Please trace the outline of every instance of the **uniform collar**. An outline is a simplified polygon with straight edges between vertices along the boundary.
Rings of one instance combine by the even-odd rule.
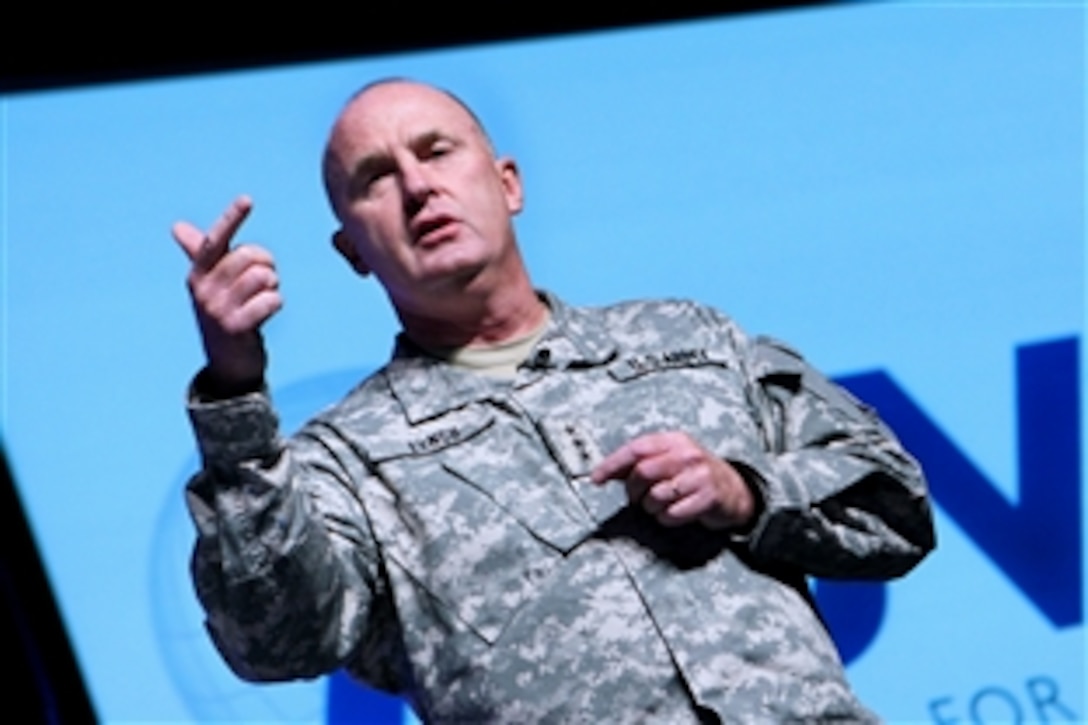
[[[414,424],[438,416],[476,401],[506,398],[511,387],[511,382],[495,380],[453,365],[429,355],[402,333],[398,336],[392,359],[382,371],[394,396],[400,403],[408,420]],[[614,358],[616,346],[600,315],[589,309],[570,307],[549,291],[537,291],[551,311],[551,318],[543,334],[520,369],[512,386],[517,387],[529,384],[550,370],[561,370],[573,367],[590,367],[605,364]]]

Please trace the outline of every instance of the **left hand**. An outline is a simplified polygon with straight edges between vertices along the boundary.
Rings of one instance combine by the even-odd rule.
[[[591,473],[591,480],[598,485],[612,479],[624,481],[630,502],[637,502],[664,526],[679,526],[696,520],[711,528],[743,528],[752,522],[756,514],[757,500],[749,486],[733,466],[710,453],[684,432],[664,432],[644,435],[630,441],[606,457]]]

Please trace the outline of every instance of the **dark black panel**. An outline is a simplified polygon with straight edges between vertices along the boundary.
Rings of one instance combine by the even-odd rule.
[[[7,16],[0,91],[16,91],[332,59],[649,24],[724,15],[828,4],[817,0],[781,0],[774,2],[743,1],[713,4],[684,2],[646,4],[641,10],[632,2],[619,9],[539,9],[519,3],[502,12],[481,12],[480,6],[435,8],[414,4],[343,4],[336,12],[316,8],[300,12],[298,3],[283,11],[270,3],[244,15],[201,12],[191,5],[152,5],[123,12],[103,9],[67,11],[45,3],[38,11],[28,2],[20,6],[20,16]]]

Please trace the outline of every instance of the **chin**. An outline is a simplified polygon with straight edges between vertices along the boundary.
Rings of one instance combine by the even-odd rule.
[[[487,267],[490,260],[478,250],[468,249],[463,246],[447,245],[446,247],[436,249],[422,260],[420,268],[421,278],[438,281],[444,279],[474,276]]]
[[[467,260],[456,263],[429,266],[418,278],[419,286],[434,293],[447,293],[451,291],[462,290],[479,277],[481,272],[487,268],[485,264],[468,262]]]

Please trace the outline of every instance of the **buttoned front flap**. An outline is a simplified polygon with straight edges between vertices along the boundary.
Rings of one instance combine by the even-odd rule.
[[[520,422],[500,413],[481,414],[477,405],[470,411],[461,411],[418,426],[406,426],[394,436],[388,431],[366,449],[379,474],[363,496],[385,553],[423,589],[487,641],[495,642],[511,616],[531,598],[564,554],[592,533],[592,522],[570,491],[566,479],[538,441],[518,427]]]

